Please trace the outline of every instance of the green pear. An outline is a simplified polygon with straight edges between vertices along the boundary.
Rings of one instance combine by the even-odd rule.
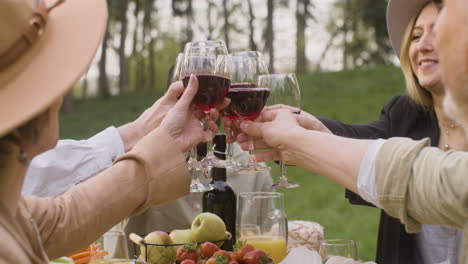
[[[191,228],[192,234],[195,242],[205,242],[209,241],[211,242],[225,239],[226,235],[226,228],[225,224],[222,219],[218,216],[214,214],[210,213],[202,213],[196,217],[192,223]]]
[[[141,245],[140,250],[140,258],[147,261],[148,264],[168,264],[173,263],[176,259],[176,247],[172,246],[163,246],[145,245]],[[160,231],[155,231],[148,234],[144,239],[145,244],[153,244],[166,245],[173,244],[171,237],[167,233]],[[148,250],[147,255],[147,260],[146,257],[146,250]]]
[[[191,243],[195,242],[193,238],[191,229],[187,229],[183,230],[172,230],[169,235],[171,238],[174,244],[184,244]]]

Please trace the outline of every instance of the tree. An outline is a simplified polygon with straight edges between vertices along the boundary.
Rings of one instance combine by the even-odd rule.
[[[107,59],[107,51],[109,35],[109,28],[107,25],[106,29],[101,46],[101,53],[98,67],[99,69],[98,85],[99,91],[99,95],[105,98],[107,98],[111,96],[110,90],[109,81],[108,81],[106,65]]]
[[[230,25],[229,23],[229,19],[230,11],[229,13],[227,4],[228,0],[222,0],[223,16],[224,20],[223,29],[224,41],[228,50],[229,50],[230,39],[229,36],[229,29]]]
[[[149,36],[149,43],[145,46],[148,52],[149,58],[149,75],[148,73],[149,83],[145,86],[153,90],[156,86],[155,84],[156,82],[156,77],[154,53],[154,48],[155,37],[153,33],[153,23],[152,18],[153,20],[152,14],[153,16],[155,0],[144,0],[145,5],[144,6],[143,30],[143,36]]]
[[[329,32],[335,32],[337,29],[339,37],[342,41],[339,45],[343,53],[343,68],[357,67],[369,65],[390,63],[393,56],[391,46],[386,31],[385,17],[386,1],[364,0],[338,0],[335,4],[335,9],[336,13],[330,21],[329,26]],[[340,24],[335,22],[341,18]]]
[[[315,18],[310,11],[308,7],[313,7],[311,0],[297,0],[296,13],[297,30],[296,33],[296,73],[303,73],[307,72],[306,44],[306,40],[305,31],[307,27],[307,23],[308,19],[315,19]]]
[[[256,44],[254,39],[255,33],[255,29],[254,25],[255,17],[253,10],[252,2],[251,0],[247,0],[249,16],[249,44],[250,50],[257,50],[257,44]]]
[[[127,21],[128,0],[119,0],[119,14],[118,19],[120,23],[120,42],[118,51],[119,57],[119,67],[120,71],[119,76],[119,90],[120,94],[127,92],[129,89],[129,81],[127,59],[125,52],[126,45],[127,31],[128,19]]]
[[[192,40],[193,36],[193,30],[192,26],[193,22],[193,11],[192,0],[172,0],[171,4],[172,10],[173,15],[177,17],[186,17],[185,37],[182,42],[185,43],[185,42],[189,42]]]
[[[273,73],[275,72],[274,61],[275,56],[274,55],[274,32],[273,27],[274,5],[274,0],[267,0],[267,25],[266,29],[265,48],[269,54],[269,70],[272,74]]]

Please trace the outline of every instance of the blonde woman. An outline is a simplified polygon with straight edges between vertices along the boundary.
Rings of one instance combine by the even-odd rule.
[[[429,140],[416,141],[400,138],[385,140],[359,140],[339,137],[309,129],[323,129],[317,121],[301,115],[293,115],[290,110],[281,109],[263,112],[257,123],[243,123],[241,127],[245,133],[257,137],[256,146],[271,150],[256,156],[261,160],[273,160],[282,159],[289,163],[318,173],[359,194],[367,201],[383,209],[389,214],[401,220],[405,225],[405,230],[410,233],[421,231],[421,224],[442,224],[465,230],[463,237],[463,245],[458,245],[460,254],[456,261],[446,260],[442,263],[468,263],[468,185],[466,179],[468,168],[468,153],[450,150],[445,152],[437,148],[428,148]],[[467,86],[468,66],[468,21],[465,16],[468,11],[468,2],[461,0],[447,0],[435,27],[437,28],[436,45],[440,52],[442,77],[447,86],[443,102],[444,112],[457,121],[468,132]],[[423,257],[416,255],[414,263],[425,262]],[[405,7],[406,1],[392,1],[400,7]],[[238,140],[244,142],[247,135],[240,134]]]
[[[113,166],[86,182],[55,198],[22,197],[21,190],[30,159],[55,146],[58,136],[58,112],[62,101],[61,97],[85,71],[95,54],[104,33],[107,15],[107,8],[105,0],[79,0],[57,1],[27,0],[0,0],[0,238],[0,263],[48,263],[48,259],[59,257],[83,248],[125,217],[142,212],[152,205],[164,203],[188,194],[190,181],[183,153],[202,140],[204,136],[197,114],[191,110],[191,102],[198,88],[197,79],[192,77],[187,88],[179,100],[153,110],[160,111],[161,120],[159,124],[133,145],[130,151],[116,159]],[[217,125],[210,123],[210,127],[215,133]]]
[[[444,151],[453,150],[466,150],[466,144],[463,128],[458,125],[443,112],[442,107],[445,90],[441,77],[438,54],[435,48],[435,38],[434,25],[440,10],[440,1],[420,0],[390,0],[387,11],[387,21],[389,34],[395,53],[399,55],[402,69],[405,77],[409,96],[395,96],[382,110],[380,119],[371,123],[362,125],[345,124],[337,121],[320,118],[321,123],[313,117],[309,118],[315,120],[314,128],[341,136],[354,138],[371,139],[397,137],[408,137],[416,140],[430,137],[432,146],[438,147]],[[441,263],[448,259],[453,263],[457,263],[458,256],[463,234],[461,230],[445,226],[423,225],[422,231],[416,234],[411,234],[405,231],[405,227],[400,220],[392,217],[382,210],[379,227],[376,263]],[[352,204],[365,205],[371,205],[357,195],[347,189],[346,196]],[[287,106],[278,106],[273,108],[284,108]],[[301,115],[307,117],[307,113],[302,112]]]

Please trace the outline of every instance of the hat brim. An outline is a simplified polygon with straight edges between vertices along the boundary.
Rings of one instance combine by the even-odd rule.
[[[427,3],[431,0],[390,0],[387,7],[387,14],[386,16],[388,33],[392,44],[393,49],[396,55],[400,58],[401,51],[401,47],[405,32],[408,25],[412,18],[418,14],[419,10]]]
[[[32,46],[14,63],[0,73],[0,137],[6,134],[48,108],[53,102],[66,93],[88,68],[96,53],[105,31],[107,23],[107,5],[105,0],[68,0],[50,12],[47,24],[43,33],[39,40]]]

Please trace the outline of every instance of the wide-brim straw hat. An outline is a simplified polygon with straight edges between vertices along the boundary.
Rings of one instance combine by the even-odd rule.
[[[401,51],[402,42],[408,25],[412,18],[417,15],[421,8],[431,0],[389,0],[387,8],[387,13],[386,17],[388,33],[390,38],[393,49],[397,56],[400,57]]]
[[[0,138],[45,110],[56,100],[67,92],[88,68],[97,51],[104,34],[107,23],[107,5],[105,0],[69,0],[63,1],[49,0],[0,0]]]

